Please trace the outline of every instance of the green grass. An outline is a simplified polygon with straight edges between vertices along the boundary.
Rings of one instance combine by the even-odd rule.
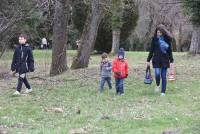
[[[125,96],[116,96],[114,88],[110,92],[105,85],[105,91],[101,96],[98,92],[99,81],[98,72],[100,57],[98,54],[91,57],[90,64],[88,69],[75,70],[70,70],[60,76],[52,77],[48,76],[51,58],[51,51],[44,52],[36,50],[34,52],[36,64],[36,73],[30,74],[29,78],[37,76],[47,79],[46,80],[38,79],[29,79],[34,91],[31,95],[17,97],[13,96],[14,88],[16,86],[17,78],[4,79],[0,80],[0,91],[4,92],[0,96],[0,132],[5,131],[9,133],[54,134],[63,134],[72,133],[76,131],[86,132],[90,134],[160,134],[164,131],[169,131],[180,134],[200,134],[200,117],[200,84],[199,80],[200,68],[200,61],[199,57],[189,57],[184,53],[174,53],[177,76],[177,81],[174,83],[168,82],[167,93],[165,97],[161,97],[159,93],[154,93],[155,81],[151,86],[143,84],[146,57],[148,53],[142,52],[127,52],[126,56],[129,62],[129,77],[125,81]],[[0,61],[1,65],[8,67],[12,57],[12,53],[8,52]],[[72,63],[72,58],[75,54],[75,51],[68,51],[68,65]],[[53,108],[62,108],[64,112],[58,113],[47,109]],[[76,112],[80,110],[80,115]],[[113,87],[114,87],[114,78],[113,80]],[[110,57],[112,60],[114,57]]]

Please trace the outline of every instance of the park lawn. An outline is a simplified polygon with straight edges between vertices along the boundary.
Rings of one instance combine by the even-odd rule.
[[[109,91],[107,85],[103,94],[98,94],[99,68],[100,55],[92,55],[90,62],[89,68],[77,70],[70,70],[58,76],[53,77],[49,77],[49,71],[51,60],[51,51],[47,51],[35,50],[34,53],[36,65],[36,71],[28,76],[34,92],[29,95],[22,95],[18,97],[12,95],[15,89],[17,78],[10,77],[5,79],[0,79],[0,132],[9,133],[38,134],[73,134],[77,133],[100,134],[160,134],[164,132],[171,132],[177,134],[199,134],[200,132],[200,75],[200,57],[188,57],[186,53],[174,53],[177,77],[177,82],[168,82],[167,92],[165,97],[161,97],[159,93],[154,93],[155,80],[151,86],[143,84],[146,57],[149,54],[145,52],[127,52],[126,56],[129,62],[129,77],[125,81],[125,96],[116,96],[114,89],[114,78],[113,81],[113,89]],[[12,52],[8,52],[0,61],[0,65],[9,68],[12,57]],[[74,51],[68,51],[68,65],[71,65],[72,59],[76,52]],[[115,57],[109,57],[112,59]]]

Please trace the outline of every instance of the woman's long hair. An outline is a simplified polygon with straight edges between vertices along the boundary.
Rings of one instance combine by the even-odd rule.
[[[154,34],[154,38],[158,37],[157,36],[157,31],[160,31],[162,34],[164,38],[165,40],[166,38],[166,40],[171,42],[172,38],[170,35],[168,35],[165,29],[160,27],[157,27]]]

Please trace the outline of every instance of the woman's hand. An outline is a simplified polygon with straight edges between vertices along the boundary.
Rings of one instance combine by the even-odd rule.
[[[150,66],[150,62],[146,62],[146,65],[149,66]]]
[[[174,67],[174,63],[170,63],[170,68],[173,67]]]

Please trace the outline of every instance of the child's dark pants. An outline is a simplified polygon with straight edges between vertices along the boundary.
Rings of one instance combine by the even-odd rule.
[[[116,85],[116,93],[119,94],[123,94],[124,92],[124,81],[123,83],[124,79],[118,78],[115,79],[115,85],[116,83],[115,87]]]
[[[30,85],[26,77],[26,73],[22,73],[24,74],[19,74],[18,83],[17,87],[17,91],[19,91],[20,92],[22,88],[23,83],[24,83],[27,89],[31,89]]]

